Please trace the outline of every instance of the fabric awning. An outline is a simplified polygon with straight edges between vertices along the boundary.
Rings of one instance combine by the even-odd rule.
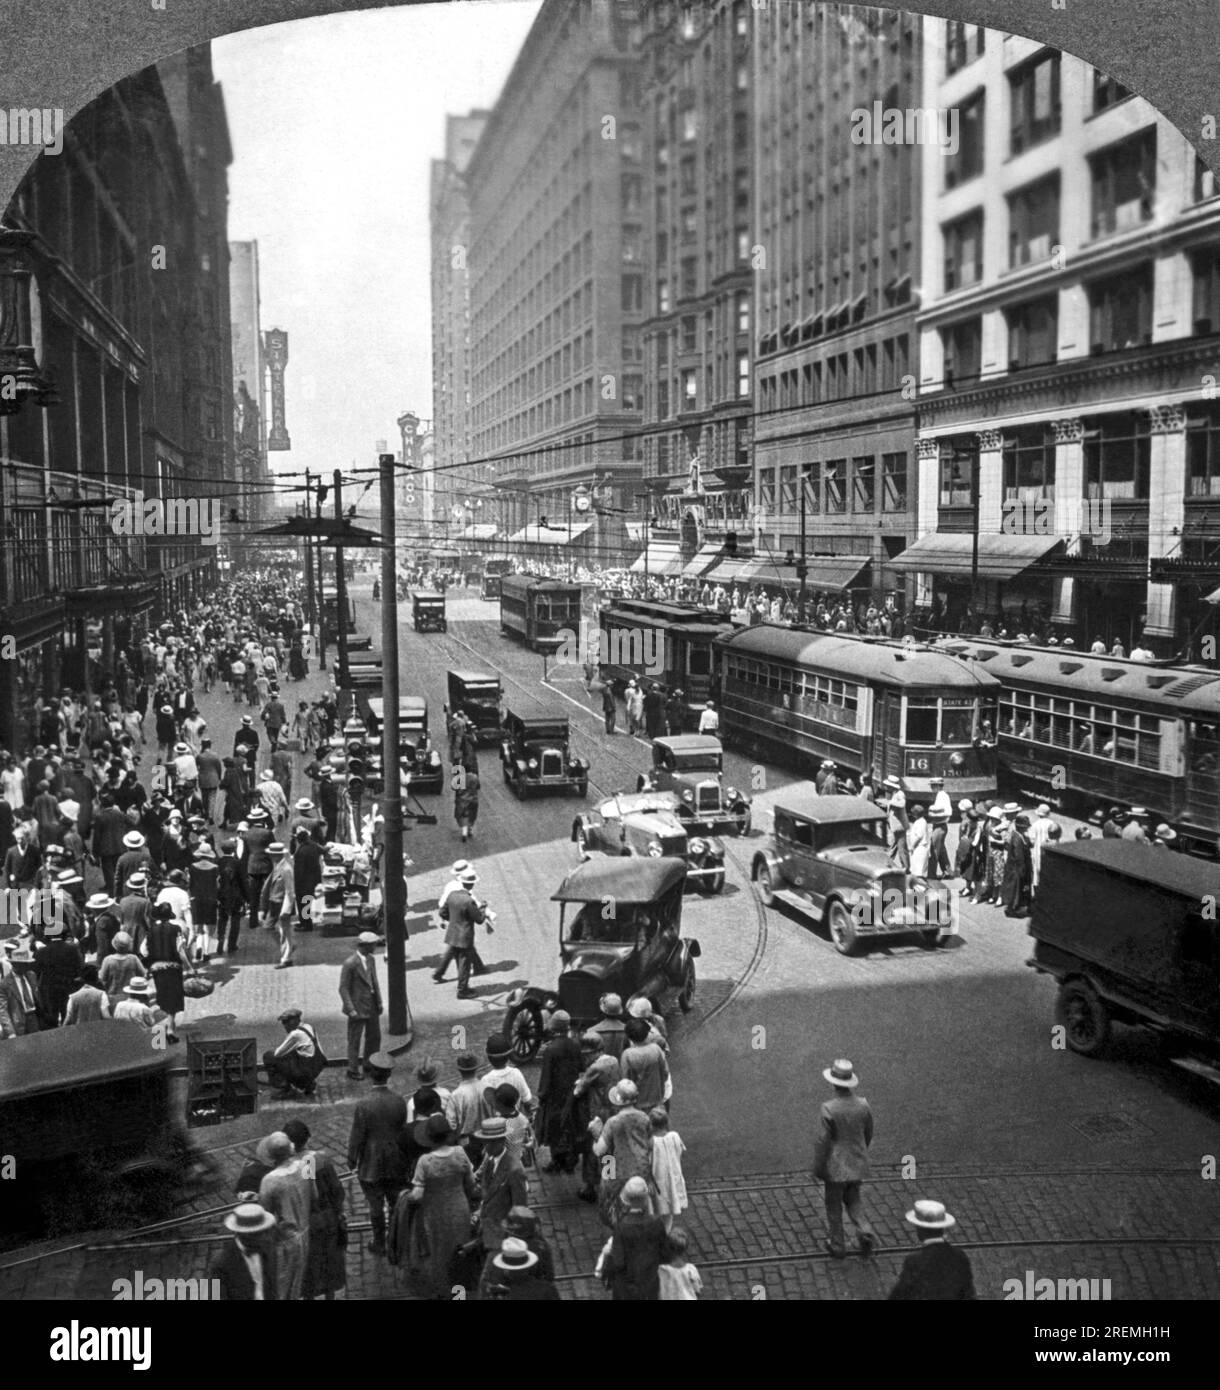
[[[484,523],[469,525],[461,534],[460,540],[492,540],[498,535],[498,528],[495,524]]]
[[[694,557],[684,566],[682,573],[684,577],[701,577],[713,565],[722,552],[722,543],[716,542],[703,545]]]
[[[643,573],[646,567],[649,575],[655,577],[667,577],[681,573],[683,564],[680,543],[676,541],[652,539],[646,549],[639,555],[630,568],[631,573]]]
[[[564,546],[579,539],[591,528],[592,522],[574,523],[571,528],[541,527],[535,524],[528,525],[509,538],[511,543],[536,544],[559,546]]]
[[[743,571],[753,562],[751,560],[730,558],[721,560],[707,575],[708,581],[716,583],[725,583],[736,582]]]
[[[629,522],[625,523],[627,535],[630,540],[638,542],[642,544],[643,540],[644,522]]]
[[[1025,571],[1063,543],[1061,537],[988,534],[978,536],[978,573],[981,578],[1007,582]],[[974,538],[972,533],[938,533],[922,537],[887,563],[894,569],[952,575],[971,575]]]

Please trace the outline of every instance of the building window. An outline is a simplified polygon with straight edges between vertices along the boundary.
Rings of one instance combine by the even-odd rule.
[[[1011,111],[1011,154],[1016,154],[1057,134],[1061,124],[1060,83],[1060,54],[1047,50],[1009,75]]]
[[[1204,335],[1220,331],[1220,246],[1196,253],[1192,258],[1193,280],[1193,309],[1194,329],[1195,335]]]
[[[951,387],[957,382],[977,378],[980,372],[981,356],[982,322],[981,315],[943,328],[941,334],[944,362],[944,384]]]
[[[639,262],[642,258],[642,234],[636,229],[623,229],[621,246],[623,261],[629,263]]]
[[[958,106],[960,126],[958,151],[945,162],[945,187],[950,190],[961,183],[982,173],[984,163],[985,91],[980,90]]]
[[[825,509],[828,514],[842,513],[846,512],[846,459],[827,460],[824,466]]]
[[[983,54],[985,41],[985,31],[983,26],[956,21],[948,21],[946,25],[946,76],[950,76]]]
[[[751,244],[749,231],[745,229],[738,229],[736,235],[737,260],[742,262],[750,260],[751,255]]]
[[[682,159],[679,166],[680,175],[679,186],[681,195],[694,195],[697,191],[696,164],[694,157],[687,156]]]
[[[662,332],[656,336],[657,364],[658,368],[668,367],[670,355],[670,334]]]
[[[737,298],[736,312],[737,316],[737,333],[748,333],[750,329],[750,299],[748,294],[740,294]]]
[[[749,37],[749,7],[748,0],[735,0],[733,9],[734,27],[734,32],[737,37]]]
[[[1207,497],[1220,499],[1220,413],[1213,408],[1206,413],[1193,418],[1188,417],[1186,431],[1187,471],[1187,498]]]
[[[1009,195],[1009,237],[1010,267],[1015,268],[1048,259],[1059,235],[1060,193],[1060,175],[1056,174]]]
[[[681,239],[683,244],[687,244],[696,240],[697,232],[697,215],[694,205],[683,207],[681,214]]]
[[[657,282],[657,312],[664,314],[670,311],[669,281],[665,279],[659,279]]]
[[[689,368],[681,372],[684,408],[689,409],[695,408],[697,404],[697,370]]]
[[[782,515],[790,515],[796,512],[798,506],[797,491],[797,469],[795,465],[781,467],[779,471],[780,479],[780,497],[779,509]]]
[[[643,403],[643,380],[640,375],[630,374],[623,377],[621,408],[627,411],[638,411],[642,409]]]
[[[734,113],[733,120],[733,149],[738,154],[742,154],[749,149],[749,117],[743,112],[739,111]]]
[[[1201,201],[1216,196],[1218,190],[1216,175],[1200,156],[1196,155],[1195,160],[1194,185],[1194,201]]]
[[[670,413],[669,390],[669,382],[666,378],[657,382],[657,418],[663,420],[669,417]]]
[[[667,437],[662,436],[656,439],[657,459],[657,471],[659,475],[667,475],[669,471],[670,453],[670,442]]]
[[[643,276],[637,273],[623,274],[621,281],[621,311],[628,313],[641,311],[643,307]]]
[[[973,285],[981,280],[983,264],[982,255],[983,215],[981,210],[977,210],[943,227],[945,257],[944,262],[945,290],[949,291]]]
[[[944,508],[972,507],[973,503],[971,479],[972,455],[967,451],[946,446],[942,450],[939,463],[939,507]]]
[[[1141,415],[1129,414],[1111,417],[1104,417],[1088,430],[1084,441],[1085,495],[1088,500],[1104,500],[1131,501],[1148,499],[1151,449],[1150,422]]]
[[[669,165],[669,147],[667,142],[659,140],[656,145],[655,152],[657,169],[662,170],[667,169]]]
[[[739,397],[748,397],[750,393],[750,364],[748,354],[739,354],[737,361],[737,393]]]
[[[907,507],[907,454],[903,452],[883,454],[882,459],[883,468],[882,509],[886,513],[903,512]]]
[[[871,515],[875,510],[875,465],[873,457],[869,456],[852,458],[852,512]]]
[[[748,91],[749,85],[749,66],[745,63],[738,63],[735,70],[735,82],[736,90],[740,92]]]
[[[680,351],[685,354],[696,351],[697,335],[697,318],[693,315],[683,316],[680,322]]]
[[[693,142],[697,137],[697,114],[695,108],[691,107],[682,111],[681,130],[681,138],[684,143]]]
[[[621,175],[621,208],[624,216],[639,216],[642,208],[642,191],[643,185],[640,175],[633,173]]]
[[[1095,353],[1134,348],[1150,343],[1152,334],[1153,270],[1150,262],[1089,287],[1091,351]]]
[[[771,468],[759,470],[759,500],[760,506],[767,514],[775,511],[775,471]]]
[[[1092,205],[1091,234],[1093,238],[1139,226],[1153,217],[1156,189],[1156,128],[1152,127],[1133,138],[1109,147],[1091,158]]]
[[[1093,91],[1093,113],[1099,112],[1124,101],[1133,95],[1131,91],[1108,74],[1095,69]]]
[[[1010,371],[1053,361],[1057,354],[1057,328],[1058,296],[1052,295],[1016,306],[1006,311],[1009,340],[1008,356]]]
[[[694,297],[698,292],[698,257],[685,257],[681,263],[681,294],[683,298]]]
[[[1052,435],[1041,425],[1005,434],[1003,449],[1003,479],[1004,499],[1025,502],[1054,498],[1055,448]]]
[[[693,7],[689,5],[684,5],[681,14],[681,32],[683,39],[690,40],[696,37],[696,21]]]

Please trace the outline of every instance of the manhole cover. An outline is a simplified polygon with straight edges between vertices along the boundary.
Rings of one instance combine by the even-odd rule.
[[[1072,1127],[1086,1139],[1101,1139],[1118,1138],[1152,1132],[1148,1126],[1128,1115],[1120,1112],[1105,1112],[1084,1117],[1073,1123]]]

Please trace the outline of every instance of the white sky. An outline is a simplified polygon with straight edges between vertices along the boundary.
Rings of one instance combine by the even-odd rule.
[[[293,449],[270,454],[272,468],[291,472],[375,465],[377,439],[398,451],[396,417],[408,408],[425,420],[432,416],[430,295],[429,160],[443,154],[444,116],[494,104],[541,1],[484,0],[320,17],[257,29],[213,41],[214,70],[223,88],[234,153],[230,174],[229,239],[259,241],[262,327],[289,331],[285,418]]]

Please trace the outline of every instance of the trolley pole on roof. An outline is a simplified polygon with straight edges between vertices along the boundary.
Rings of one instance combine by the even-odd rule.
[[[406,893],[403,838],[404,830],[399,752],[399,661],[396,568],[394,476],[395,460],[393,454],[379,455],[380,487],[383,690],[382,762],[384,785],[382,797],[383,831],[382,887],[387,954],[388,1032],[399,1037],[413,1031],[406,989]]]
[[[338,666],[338,679],[341,693],[350,682],[347,623],[347,606],[348,602],[345,569],[345,557],[342,543],[335,546],[336,588],[336,605],[338,612],[337,634]],[[340,469],[334,469],[333,480],[335,517],[341,528],[343,521],[342,496],[342,473]]]

